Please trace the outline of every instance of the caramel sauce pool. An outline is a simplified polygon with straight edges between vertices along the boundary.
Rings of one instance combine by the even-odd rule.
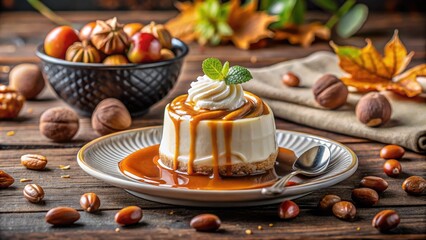
[[[139,181],[159,186],[166,186],[176,188],[194,189],[203,190],[226,190],[249,189],[260,188],[272,185],[278,178],[275,170],[269,170],[262,174],[238,177],[222,177],[215,174],[211,176],[197,175],[189,175],[186,173],[181,173],[163,166],[159,160],[159,144],[138,150],[123,159],[119,164],[120,171],[126,176]],[[276,164],[279,164],[280,173],[289,171],[296,157],[292,151],[284,148],[279,148],[279,152]],[[295,185],[291,181],[289,185]]]

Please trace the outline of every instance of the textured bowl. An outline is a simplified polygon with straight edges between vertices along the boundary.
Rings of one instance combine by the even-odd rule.
[[[116,98],[123,102],[128,109],[132,116],[138,116],[144,114],[151,106],[159,101],[167,94],[177,81],[184,59],[188,52],[188,48],[186,44],[177,39],[173,39],[172,42],[175,58],[168,60],[151,63],[141,64],[130,64],[115,66],[106,65],[99,63],[95,64],[77,63],[67,61],[51,57],[45,54],[42,43],[37,49],[36,54],[42,61],[42,71],[45,78],[58,96],[61,99],[73,108],[81,115],[86,116],[90,116],[98,103],[106,98]]]

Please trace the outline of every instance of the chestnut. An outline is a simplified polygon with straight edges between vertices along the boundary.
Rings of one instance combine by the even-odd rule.
[[[372,92],[367,94],[360,99],[356,107],[356,115],[359,121],[367,126],[372,127],[378,126],[384,124],[390,120],[392,112],[392,109],[390,103],[385,96],[381,94],[376,92]]]
[[[325,108],[330,109],[334,109],[338,108],[342,106],[346,103],[348,94],[348,90],[345,84],[339,79],[335,76],[330,74],[326,74],[317,80],[314,84],[312,88],[313,93],[316,101],[320,105]]]

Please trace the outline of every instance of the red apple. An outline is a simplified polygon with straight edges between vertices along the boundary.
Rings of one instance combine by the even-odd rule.
[[[132,36],[131,41],[130,48],[127,54],[127,56],[130,62],[135,63],[153,62],[161,59],[161,50],[162,46],[158,39],[153,35],[149,33],[143,33],[139,32]]]
[[[70,46],[75,42],[80,41],[76,31],[72,28],[68,26],[59,26],[50,31],[47,35],[44,41],[44,50],[47,55],[51,56],[56,58],[65,59],[65,55],[68,48]]]

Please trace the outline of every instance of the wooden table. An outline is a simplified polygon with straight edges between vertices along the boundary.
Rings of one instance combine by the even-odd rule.
[[[19,117],[10,121],[0,121],[0,168],[13,176],[16,180],[12,187],[0,191],[0,238],[22,239],[37,238],[109,238],[113,237],[132,238],[183,238],[187,239],[218,238],[256,238],[260,239],[281,238],[379,238],[394,237],[403,239],[426,238],[426,203],[424,195],[419,197],[408,196],[401,188],[402,180],[411,175],[426,175],[426,156],[408,151],[402,160],[403,174],[397,178],[387,177],[382,170],[383,160],[378,155],[384,144],[311,128],[276,118],[277,128],[310,133],[333,139],[349,146],[359,156],[359,168],[353,176],[334,186],[317,191],[295,201],[301,208],[300,216],[291,221],[281,221],[277,215],[277,205],[259,207],[224,209],[209,209],[171,206],[148,201],[134,197],[123,190],[104,183],[85,173],[76,163],[76,154],[81,146],[96,137],[87,118],[81,119],[81,127],[74,141],[66,143],[52,143],[38,132],[38,120],[41,112],[51,107],[65,105],[46,90],[37,101],[27,101]],[[261,50],[243,51],[228,45],[215,48],[201,48],[193,44],[178,83],[166,99],[155,106],[142,118],[134,119],[132,128],[162,124],[163,107],[174,97],[187,91],[191,81],[201,74],[200,63],[205,57],[218,57],[248,67],[258,67],[305,56],[319,50],[329,50],[328,42],[318,42],[308,49],[286,44],[276,45]],[[34,55],[35,47],[54,25],[36,13],[1,13],[0,18],[0,63],[4,72],[9,66],[23,62],[39,62]],[[370,37],[380,50],[392,35],[394,28],[398,28],[402,39],[409,50],[417,51],[411,65],[425,62],[425,17],[417,15],[395,15],[372,14],[360,34],[350,39],[336,41],[341,44],[364,45],[364,37]],[[327,193],[337,194],[344,199],[350,199],[351,190],[358,185],[361,178],[368,175],[373,175],[385,178],[389,183],[389,189],[383,193],[377,206],[369,208],[358,208],[356,221],[350,222],[341,221],[332,216],[318,216],[315,209],[320,197]],[[66,18],[75,22],[85,23],[96,17],[102,19],[117,15],[122,22],[158,20],[163,21],[173,16],[175,12],[159,12],[155,13],[141,12],[75,12],[61,14]],[[68,206],[80,210],[81,218],[76,225],[68,227],[52,227],[44,222],[44,216],[48,210],[57,206]],[[399,227],[388,236],[382,235],[370,225],[375,213],[385,209],[396,209],[402,218]],[[133,227],[121,228],[121,232],[114,232],[117,227],[113,219],[117,210],[130,205],[138,205],[144,209],[143,222]],[[189,227],[189,221],[195,215],[207,212],[217,214],[222,220],[221,232],[213,233],[199,233]],[[22,190],[27,183],[20,183],[21,178],[31,179],[46,190],[45,204],[32,204],[23,199]],[[44,154],[49,160],[48,169],[42,172],[28,170],[20,165],[20,156],[29,153]],[[96,192],[102,201],[102,211],[96,214],[84,213],[79,204],[79,197],[86,192]],[[70,170],[59,170],[59,164],[72,166]],[[252,229],[253,235],[246,235],[245,229]],[[15,136],[6,136],[8,131],[15,131]],[[322,15],[311,14],[312,18],[322,18]],[[6,74],[2,73],[1,81],[5,82]],[[71,178],[60,178],[64,174],[68,174]],[[262,226],[264,230],[258,230],[258,226]]]

